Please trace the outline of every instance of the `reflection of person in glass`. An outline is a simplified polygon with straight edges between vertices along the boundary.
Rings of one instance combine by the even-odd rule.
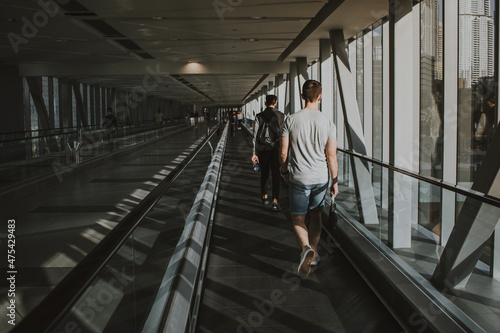
[[[442,115],[442,98],[435,83],[433,92],[429,91],[422,91],[421,100],[421,141],[420,145],[421,161],[421,171],[423,175],[441,178],[442,166],[442,142],[443,134],[442,130],[443,126]]]
[[[486,151],[489,143],[494,133],[495,129],[495,99],[492,95],[492,97],[488,98],[484,104],[482,112],[479,117],[477,121],[476,128],[474,136],[475,140],[475,147],[477,151]]]

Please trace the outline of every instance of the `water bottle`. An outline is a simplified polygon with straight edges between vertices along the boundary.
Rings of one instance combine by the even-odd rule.
[[[258,163],[255,163],[253,167],[254,170],[257,174],[259,172],[260,168]]]

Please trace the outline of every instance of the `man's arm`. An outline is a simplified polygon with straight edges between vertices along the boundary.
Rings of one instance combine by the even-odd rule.
[[[329,191],[336,196],[339,192],[338,185],[338,179],[337,181],[338,173],[337,148],[337,139],[328,139],[326,146],[326,151],[328,167],[332,180],[332,185]]]
[[[288,167],[288,159],[289,141],[289,137],[282,136],[281,138],[280,153],[280,160],[281,172],[280,172],[286,184],[288,184],[288,178],[289,174]]]

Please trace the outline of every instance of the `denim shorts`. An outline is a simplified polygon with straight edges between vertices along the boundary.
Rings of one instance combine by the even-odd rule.
[[[320,209],[325,206],[325,199],[328,188],[328,182],[321,184],[308,185],[296,184],[289,182],[289,197],[290,213],[293,215],[303,215],[307,214],[308,209],[311,210],[316,209]]]

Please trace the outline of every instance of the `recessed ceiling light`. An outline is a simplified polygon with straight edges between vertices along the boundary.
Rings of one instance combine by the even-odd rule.
[[[154,20],[163,20],[163,17],[157,16],[151,18]]]
[[[268,17],[257,16],[253,16],[249,18],[256,20],[266,19]]]

